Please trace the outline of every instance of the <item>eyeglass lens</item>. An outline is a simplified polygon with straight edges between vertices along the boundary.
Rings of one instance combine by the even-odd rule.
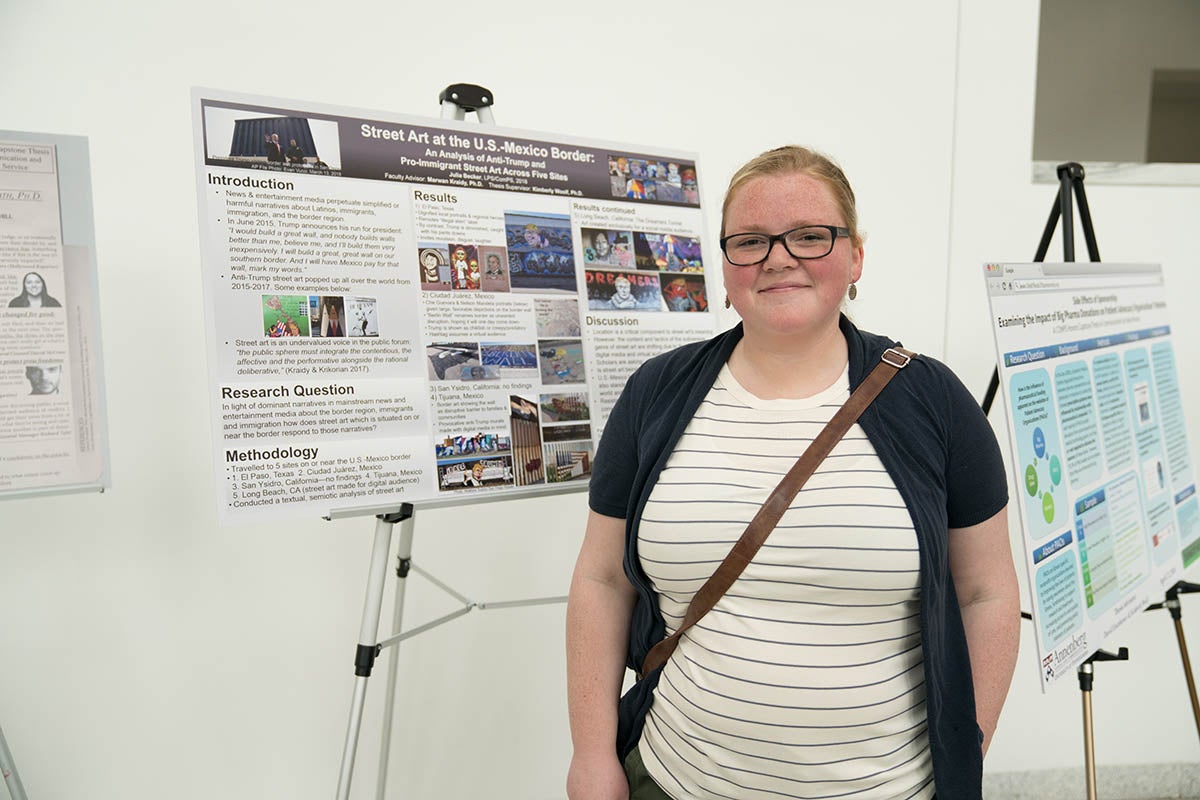
[[[759,263],[768,257],[770,249],[776,238],[781,239],[788,252],[794,257],[804,259],[820,258],[832,251],[835,236],[829,229],[821,227],[803,227],[788,231],[778,237],[755,233],[737,234],[728,238],[725,243],[725,253],[730,262],[735,265],[749,265]]]

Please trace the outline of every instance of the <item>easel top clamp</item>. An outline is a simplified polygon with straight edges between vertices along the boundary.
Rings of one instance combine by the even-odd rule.
[[[494,98],[489,90],[484,87],[473,84],[460,83],[449,85],[438,94],[442,119],[464,120],[467,113],[475,112],[480,123],[486,125],[495,125],[492,109]]]

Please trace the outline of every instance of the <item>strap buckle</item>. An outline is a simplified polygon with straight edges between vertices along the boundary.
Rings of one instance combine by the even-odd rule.
[[[894,348],[889,348],[881,355],[881,361],[899,369],[905,368],[911,360],[913,356],[904,351]]]

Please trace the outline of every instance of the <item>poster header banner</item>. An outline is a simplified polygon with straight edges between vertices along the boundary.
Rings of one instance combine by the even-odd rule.
[[[597,146],[539,139],[498,128],[450,128],[422,122],[330,115],[290,108],[202,99],[206,165],[394,182],[423,186],[438,186],[694,207],[700,206],[696,161],[676,154],[643,152],[626,145]],[[266,129],[309,130],[315,153],[318,143],[321,166],[314,169],[313,162],[261,160],[262,138],[253,134]],[[279,143],[285,151],[293,137]]]

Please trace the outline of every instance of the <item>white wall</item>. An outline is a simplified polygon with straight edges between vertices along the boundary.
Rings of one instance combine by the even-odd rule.
[[[1044,222],[1053,191],[1028,184],[1037,4],[965,4],[960,37],[957,2],[697,2],[521,3],[391,4],[294,2],[273,7],[224,1],[183,6],[138,0],[101,4],[64,0],[0,6],[0,127],[89,135],[91,141],[114,488],[105,494],[0,504],[0,719],[31,798],[320,798],[333,796],[350,701],[352,667],[373,530],[371,521],[303,522],[220,529],[215,521],[189,95],[191,85],[436,116],[436,91],[451,82],[479,82],[496,92],[498,121],[510,126],[697,150],[713,253],[721,186],[736,163],[788,140],[813,144],[838,156],[855,184],[869,252],[855,319],[926,353],[947,356],[981,392],[992,351],[977,264],[986,259],[1028,259]],[[394,797],[560,798],[569,752],[564,700],[562,606],[474,613],[403,645],[392,765]],[[477,601],[564,594],[582,531],[585,497],[574,495],[420,512],[414,554],[417,562]],[[1195,760],[1168,623],[1158,616],[1134,625],[1134,664],[1101,667],[1097,693],[1100,759],[1113,763]],[[1196,296],[1185,226],[1199,204],[1194,190],[1111,189],[1090,194],[1105,258],[1162,260],[1178,297]],[[1079,764],[1077,699],[1069,686],[1040,697],[1030,642],[989,769]],[[383,677],[373,678],[352,796],[373,797]],[[416,577],[407,594],[406,618],[413,626],[453,609],[453,603]],[[1196,321],[1178,303],[1179,346],[1196,342]],[[1195,371],[1184,374],[1185,397],[1200,398]]]

